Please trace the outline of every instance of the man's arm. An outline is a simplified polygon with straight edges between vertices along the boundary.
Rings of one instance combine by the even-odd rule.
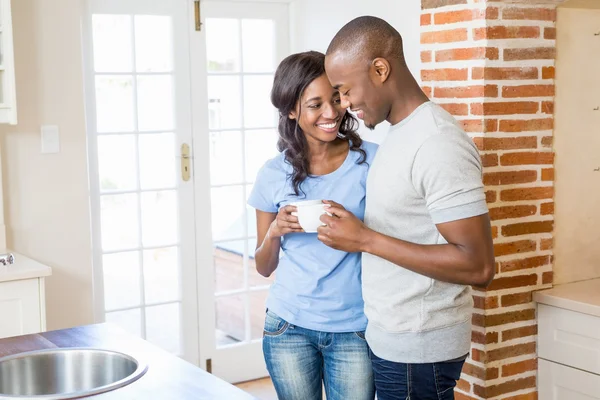
[[[381,234],[366,227],[359,219],[339,205],[334,203],[327,211],[335,216],[322,215],[321,220],[328,226],[320,227],[318,237],[322,242],[331,247],[350,252],[367,252],[414,272],[445,282],[486,287],[492,281],[495,271],[495,265],[490,223],[488,214],[468,218],[436,225],[439,232],[449,243],[434,245],[423,245],[412,243]]]

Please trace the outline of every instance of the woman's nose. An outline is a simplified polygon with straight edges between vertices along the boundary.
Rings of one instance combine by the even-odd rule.
[[[338,117],[339,113],[339,112],[335,105],[331,103],[330,102],[324,111],[323,115],[325,118],[334,119]]]

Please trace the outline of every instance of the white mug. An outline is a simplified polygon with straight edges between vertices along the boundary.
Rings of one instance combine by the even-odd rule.
[[[300,201],[289,204],[297,207],[297,212],[292,212],[292,215],[297,216],[299,223],[304,231],[307,233],[316,233],[319,226],[325,226],[320,220],[320,215],[325,214],[331,215],[326,210],[329,206],[328,204],[324,204],[321,200],[307,200],[305,201]]]

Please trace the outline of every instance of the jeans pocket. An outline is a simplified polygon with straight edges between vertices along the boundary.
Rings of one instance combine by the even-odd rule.
[[[439,400],[454,399],[454,389],[457,382],[460,378],[462,370],[465,360],[461,360],[459,361],[455,361],[435,363],[433,365],[434,375],[437,392]]]
[[[271,337],[278,336],[282,334],[287,330],[290,325],[289,323],[271,311],[266,312],[263,336],[267,336]]]

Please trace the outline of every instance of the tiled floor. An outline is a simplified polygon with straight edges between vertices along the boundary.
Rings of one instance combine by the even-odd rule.
[[[277,400],[276,392],[275,391],[270,378],[264,378],[262,379],[236,384],[236,386],[245,391],[249,393],[255,397],[260,400]]]

